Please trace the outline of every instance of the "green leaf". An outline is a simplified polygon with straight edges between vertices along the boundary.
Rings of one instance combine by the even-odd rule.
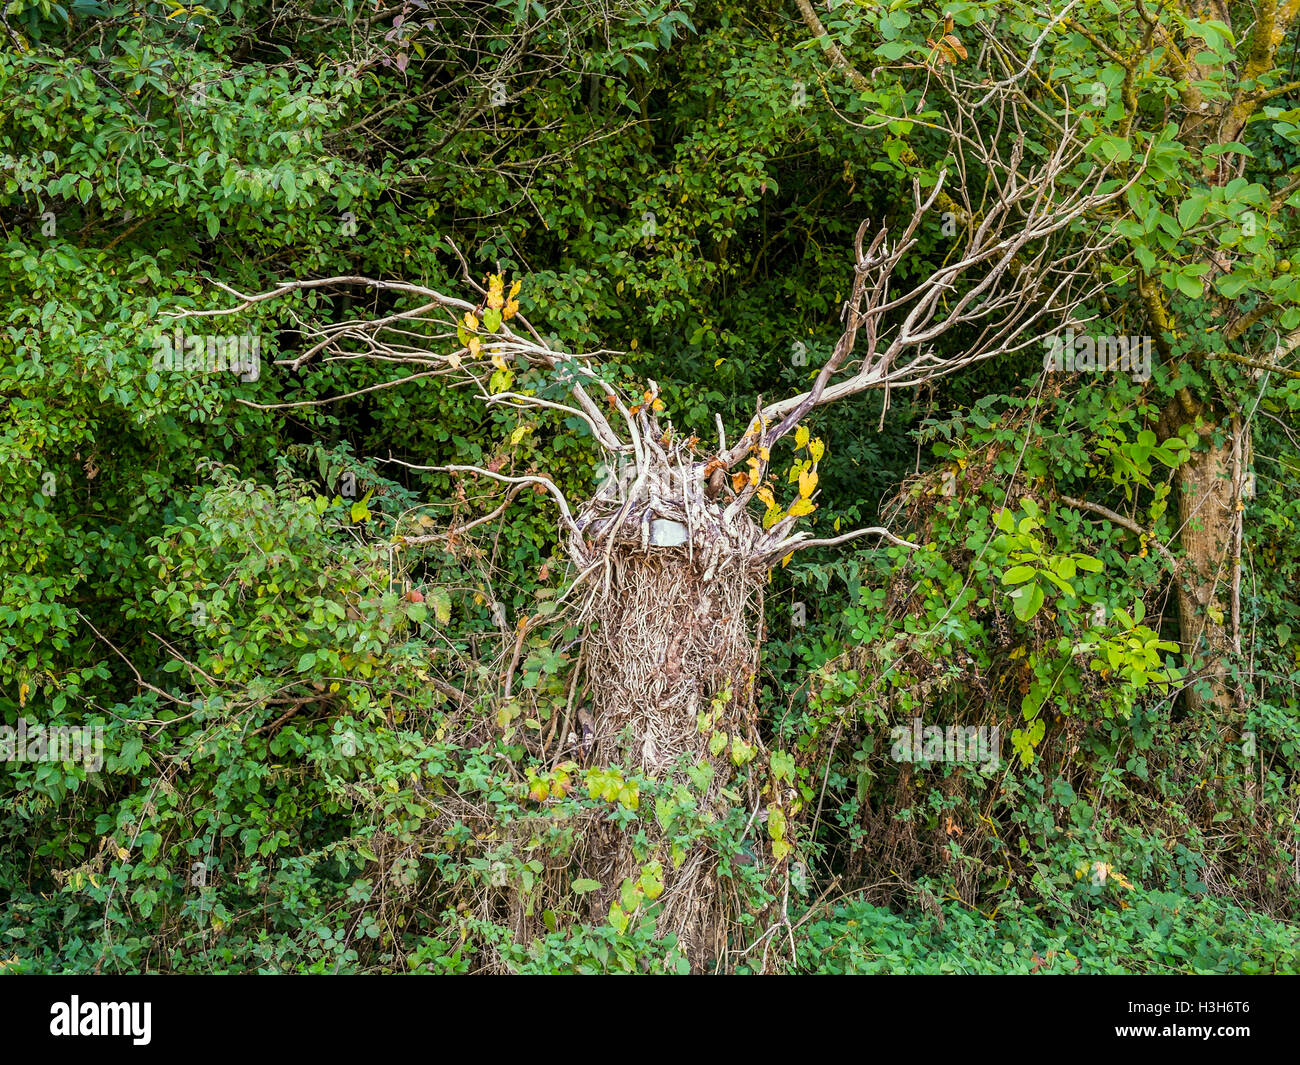
[[[434,588],[427,595],[425,600],[433,606],[435,616],[439,624],[446,625],[451,621],[451,598],[449,593],[446,589]]]
[[[363,498],[353,503],[350,508],[350,518],[353,523],[361,523],[367,521],[371,517],[371,513],[366,505],[373,494],[373,489],[367,492]]]
[[[1192,227],[1200,220],[1208,206],[1210,200],[1203,190],[1195,190],[1178,207],[1177,216],[1180,225],[1186,230]]]
[[[1257,279],[1249,274],[1234,271],[1234,272],[1220,277],[1216,280],[1215,284],[1221,294],[1228,298],[1235,298],[1256,283]]]
[[[1005,584],[1019,584],[1031,579],[1036,575],[1036,571],[1034,567],[1026,565],[1020,565],[1009,568],[1002,576],[1002,582]]]
[[[1043,605],[1045,597],[1041,587],[1035,582],[1024,586],[1011,594],[1014,614],[1021,622],[1026,622],[1033,618]]]

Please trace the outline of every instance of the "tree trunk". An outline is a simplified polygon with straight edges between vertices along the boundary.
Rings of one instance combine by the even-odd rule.
[[[1238,557],[1237,532],[1240,520],[1241,457],[1239,432],[1230,432],[1218,443],[1210,433],[1177,471],[1179,538],[1185,556],[1176,586],[1181,637],[1186,662],[1198,678],[1186,692],[1189,710],[1211,712],[1217,722],[1227,723],[1235,706],[1227,674],[1227,656],[1234,650]]]
[[[686,549],[618,543],[611,553],[608,586],[598,586],[590,601],[595,624],[586,642],[594,724],[590,759],[595,765],[642,772],[654,781],[689,788],[698,806],[687,815],[708,821],[725,817],[730,804],[719,794],[726,788],[751,791],[732,765],[732,738],[758,753],[763,750],[753,716],[753,691],[757,661],[756,626],[761,620],[764,573],[739,566],[704,579],[704,560],[691,560]],[[643,822],[644,842],[639,851],[631,833],[609,824],[588,847],[603,888],[591,901],[604,911],[619,898],[620,885],[653,860],[661,866],[663,886],[657,930],[661,936],[672,931],[695,972],[711,969],[724,959],[736,917],[731,890],[718,879],[717,856],[702,839],[684,849],[673,847],[674,824],[663,825],[657,813]],[[688,779],[685,768],[711,763],[713,776],[702,790]],[[726,746],[715,754],[710,749],[711,738],[725,734]],[[758,795],[744,795],[748,806],[757,803]]]

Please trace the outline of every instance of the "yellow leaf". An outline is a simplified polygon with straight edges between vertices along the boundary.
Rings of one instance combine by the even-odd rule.
[[[766,462],[770,460],[770,449],[766,447],[760,447],[758,450],[758,456],[762,461]]]
[[[756,490],[756,497],[770,508],[776,505],[772,489],[765,485]]]
[[[818,482],[818,476],[816,472],[805,471],[800,474],[799,479],[799,488],[801,496],[810,498]]]
[[[804,496],[793,503],[789,509],[788,514],[795,517],[804,516],[812,513],[816,509],[816,505]]]
[[[800,450],[808,445],[810,434],[807,426],[799,426],[796,431],[796,437],[795,442],[796,450]]]
[[[128,849],[124,847],[118,847],[117,854],[120,860],[125,861],[129,859],[130,853]]]
[[[786,567],[793,556],[793,551],[784,557],[781,564],[783,569]]]
[[[812,440],[809,444],[809,451],[813,463],[819,462],[825,451],[825,446],[822,440],[818,439]]]
[[[517,445],[522,439],[526,433],[530,430],[531,426],[525,424],[521,424],[511,433],[510,440],[511,445]]]
[[[522,280],[517,280],[513,282],[509,291],[509,299],[514,300],[520,293],[522,286]]]
[[[477,337],[471,337],[468,345],[467,345],[469,353],[472,358],[479,358],[481,347],[481,340]]]
[[[478,326],[478,320],[474,313],[471,311],[466,313],[463,320],[466,327],[471,330],[477,330]]]
[[[462,359],[458,353],[451,353],[448,357],[448,363],[452,369],[458,369],[462,363]]]
[[[508,369],[507,363],[503,355],[498,352],[493,354],[491,358],[492,365],[498,369],[503,371]]]
[[[27,696],[29,692],[30,688],[27,682],[20,682],[19,689],[19,697],[20,707],[25,707]]]

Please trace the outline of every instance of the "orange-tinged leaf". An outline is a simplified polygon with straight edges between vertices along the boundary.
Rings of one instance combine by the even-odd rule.
[[[749,481],[749,475],[743,471],[732,474],[731,479],[733,490],[739,493]]]

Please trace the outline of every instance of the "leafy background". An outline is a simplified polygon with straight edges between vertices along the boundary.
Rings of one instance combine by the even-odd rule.
[[[778,857],[741,810],[709,822],[684,787],[560,770],[530,753],[565,710],[577,662],[556,603],[567,574],[548,500],[524,493],[499,526],[394,559],[393,538],[485,513],[502,500],[489,489],[386,462],[498,464],[516,474],[545,469],[575,499],[594,489],[599,458],[580,426],[486,411],[429,381],[284,413],[241,405],[321,398],[386,380],[384,367],[334,364],[296,373],[271,364],[298,344],[282,309],[261,306],[240,322],[262,337],[260,378],[157,372],[150,359],[171,309],[214,307],[287,278],[359,273],[457,289],[463,268],[522,279],[525,313],[570,350],[616,349],[609,371],[625,384],[655,377],[675,423],[708,439],[715,411],[736,427],[764,397],[798,389],[832,349],[860,219],[894,220],[910,209],[910,175],[935,173],[945,148],[915,116],[940,14],[915,0],[830,5],[825,27],[862,69],[881,68],[867,92],[836,76],[792,5],[679,2],[321,4],[212,0],[205,6],[12,0],[0,60],[0,356],[3,360],[0,715],[105,729],[106,765],[6,762],[0,769],[0,965],[11,971],[679,971],[686,962],[654,929],[656,869],[621,887],[618,913],[591,913],[581,876],[543,939],[516,943],[509,911],[573,856],[575,818],[595,814],[635,837],[649,817],[722,856],[721,876],[748,904],[730,968],[758,969],[770,887],[758,870]],[[791,943],[768,937],[771,964],[827,972],[1295,971],[1299,934],[1300,604],[1295,379],[1275,374],[1262,393],[1249,367],[1213,359],[1149,381],[1044,375],[1035,350],[893,398],[883,426],[878,396],[812,418],[827,446],[817,529],[889,519],[926,552],[851,548],[810,554],[772,575],[760,691],[764,730],[809,818],[786,859]],[[1122,334],[1146,333],[1132,263],[1155,276],[1186,321],[1174,343],[1223,349],[1201,301],[1206,249],[1225,243],[1242,254],[1217,291],[1284,331],[1300,322],[1291,177],[1300,139],[1284,68],[1266,73],[1279,91],[1242,136],[1247,170],[1235,183],[1198,182],[1164,116],[1187,85],[1156,62],[1127,77],[1108,54],[1141,36],[1132,12],[1109,0],[1087,0],[1046,45],[1044,89],[1106,87],[1089,120],[1098,159],[1150,147],[1150,167],[1113,220],[1126,237],[1101,312]],[[1060,503],[1062,493],[1134,509],[1155,541],[1171,541],[1170,481],[1196,437],[1156,438],[1160,410],[1189,381],[1237,410],[1257,401],[1240,653],[1231,664],[1246,707],[1232,734],[1188,711],[1167,571],[1148,539]],[[1005,741],[999,769],[896,761],[885,736],[918,715],[927,723],[999,726]],[[1233,35],[1172,5],[1175,32],[1205,53],[1206,93],[1230,91],[1246,57]],[[1028,49],[1044,25],[1028,6],[950,3],[958,37],[983,22]],[[299,293],[297,310],[325,320],[384,307]],[[510,697],[501,680],[522,618],[557,620],[529,630]],[[908,265],[919,277],[949,252],[933,227]]]

